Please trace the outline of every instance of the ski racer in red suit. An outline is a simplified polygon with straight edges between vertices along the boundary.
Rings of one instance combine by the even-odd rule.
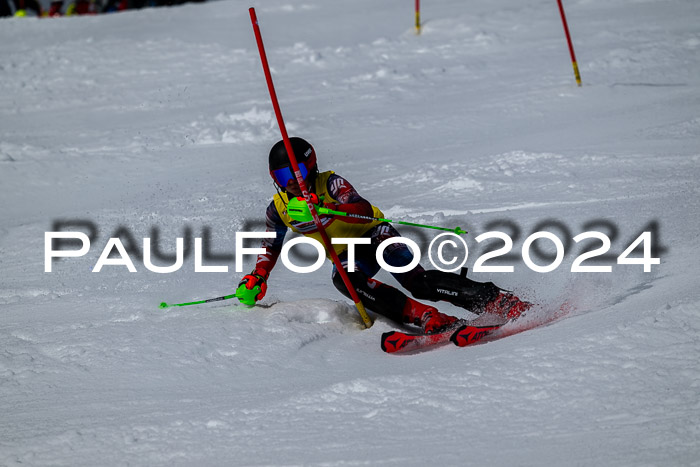
[[[392,274],[396,279],[414,298],[409,297],[398,289],[373,279],[380,269],[375,254],[378,246],[386,239],[400,236],[399,232],[387,222],[321,214],[321,221],[329,238],[369,237],[371,244],[355,245],[355,270],[348,275],[364,306],[368,309],[399,323],[410,323],[421,327],[424,333],[436,333],[456,323],[458,318],[441,313],[434,307],[415,300],[446,301],[478,314],[485,311],[515,317],[530,305],[509,294],[504,292],[492,283],[479,283],[466,278],[466,269],[460,274],[425,269],[419,265],[407,272]],[[242,278],[238,286],[250,290],[259,285],[261,291],[254,297],[255,301],[262,299],[267,289],[266,282],[279,257],[287,230],[291,230],[323,242],[314,221],[299,221],[288,209],[290,199],[303,196],[292,170],[283,140],[272,146],[269,156],[269,170],[278,192],[265,210],[267,231],[276,233],[275,239],[264,239],[262,245],[267,252],[259,255],[253,271]],[[384,217],[380,210],[363,198],[347,180],[331,171],[319,173],[314,148],[302,138],[292,137],[290,142],[313,202],[337,211],[379,218]],[[388,265],[395,267],[407,266],[414,259],[411,251],[404,243],[393,243],[384,250],[383,258]],[[340,275],[334,265],[331,279],[336,287],[344,296],[351,297]],[[334,248],[346,270],[348,261],[347,244],[333,244]],[[305,202],[297,204],[309,210]]]

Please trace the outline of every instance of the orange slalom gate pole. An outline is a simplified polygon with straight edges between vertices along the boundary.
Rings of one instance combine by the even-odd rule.
[[[300,170],[288,136],[275,90],[270,71],[255,10],[252,6],[249,11],[255,35],[268,88],[278,124],[291,165],[303,196],[306,201],[322,240],[346,287],[350,294],[366,328],[370,328],[373,324],[352,284],[322,224],[314,205],[311,201],[306,184]]]
[[[562,0],[557,0],[560,13],[563,24],[564,29],[567,40],[570,53],[575,76],[576,81],[579,88],[582,84],[581,79],[577,63],[571,38],[564,10],[562,3]]]

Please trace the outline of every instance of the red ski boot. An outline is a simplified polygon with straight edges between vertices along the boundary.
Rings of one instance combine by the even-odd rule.
[[[532,306],[532,304],[521,300],[517,297],[509,293],[505,293],[501,292],[495,299],[487,304],[485,308],[486,313],[496,314],[509,320],[513,320],[519,317]]]
[[[435,311],[428,311],[423,315],[421,325],[425,334],[433,334],[447,329],[458,321],[458,318],[441,313],[435,309],[432,309]]]
[[[458,318],[441,313],[434,307],[420,303],[408,297],[402,313],[404,322],[412,323],[422,328],[424,333],[431,334],[439,332],[446,329],[457,322]]]

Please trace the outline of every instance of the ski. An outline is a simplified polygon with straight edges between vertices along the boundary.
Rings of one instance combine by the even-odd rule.
[[[488,304],[478,317],[472,320],[459,320],[448,329],[434,334],[410,333],[398,331],[383,332],[381,340],[381,347],[384,352],[391,353],[411,353],[430,349],[451,342],[457,346],[462,347],[468,346],[476,343],[508,323],[514,323],[520,318],[534,305],[522,300],[508,292],[502,292],[497,298]],[[498,338],[504,337],[518,331],[511,330],[508,334],[499,333]],[[521,329],[528,329],[527,325]]]
[[[461,321],[451,328],[444,331],[432,334],[418,334],[406,333],[399,331],[392,331],[383,333],[381,341],[381,347],[384,352],[391,353],[410,353],[428,349],[452,342],[461,347],[467,346],[477,342],[494,330],[498,329],[502,325],[478,326],[471,325],[467,322]]]
[[[449,340],[459,347],[464,347],[476,343],[492,332],[500,328],[502,325],[479,326],[463,325],[452,333]]]
[[[384,352],[391,353],[403,352],[408,353],[447,343],[454,329],[432,334],[412,334],[399,331],[392,331],[383,333],[381,340],[381,347]]]

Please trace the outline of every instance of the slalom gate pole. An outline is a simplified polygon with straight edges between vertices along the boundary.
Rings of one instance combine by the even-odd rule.
[[[416,34],[420,34],[421,33],[420,12],[420,0],[415,0],[415,22]]]
[[[249,11],[255,35],[268,88],[278,124],[291,165],[303,196],[306,201],[324,245],[337,269],[367,329],[373,324],[352,284],[349,277],[336,253],[316,211],[315,207],[310,198],[306,184],[300,170],[288,136],[275,90],[269,67],[255,10],[252,6]]]
[[[557,0],[560,13],[570,53],[575,76],[576,81],[578,86],[581,87],[581,79],[578,67],[570,34],[562,2],[562,0]]]
[[[453,228],[449,228],[429,225],[400,221],[396,221],[388,219],[363,215],[332,210],[327,208],[321,207],[319,210],[321,214],[328,214],[376,221],[393,223],[410,226],[433,229],[446,231],[454,233],[458,235],[469,233],[463,230],[459,227]]]

